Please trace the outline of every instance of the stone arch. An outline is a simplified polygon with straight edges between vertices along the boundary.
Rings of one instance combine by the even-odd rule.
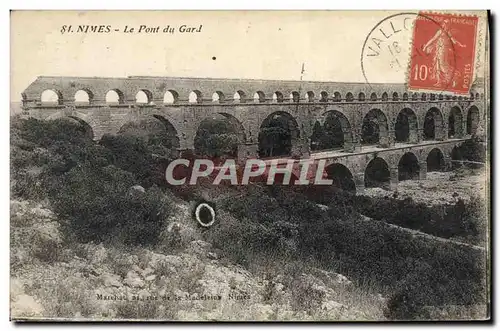
[[[255,103],[256,102],[262,103],[266,101],[264,92],[260,91],[256,91],[258,92],[255,92],[253,98]]]
[[[393,92],[392,99],[394,101],[398,101],[399,99],[399,94],[397,92]]]
[[[235,92],[233,96],[233,101],[237,103],[241,103],[245,102],[246,98],[246,94],[243,91],[239,90]]]
[[[327,175],[327,178],[332,180],[333,182],[332,186],[337,189],[345,191],[354,192],[356,191],[356,187],[353,175],[349,168],[347,168],[344,164],[338,163],[333,163],[324,168]]]
[[[370,100],[373,101],[377,101],[378,98],[376,93],[374,92],[373,92],[370,97]]]
[[[361,131],[362,135],[361,139],[363,144],[379,144],[384,145],[388,143],[388,123],[386,115],[379,109],[371,109],[364,117]]]
[[[365,173],[364,177],[365,187],[384,187],[390,185],[390,172],[388,163],[384,159],[379,157],[375,157],[368,163],[365,169]]]
[[[362,92],[360,92],[358,96],[358,101],[365,101],[365,94]]]
[[[448,138],[462,138],[463,136],[463,121],[462,112],[460,108],[461,107],[455,106],[451,108],[448,118]]]
[[[480,99],[480,94],[478,93],[475,94],[475,99]]]
[[[117,89],[111,89],[106,93],[105,98],[106,103],[111,104],[123,104],[124,102],[124,94],[121,90]]]
[[[402,99],[405,101],[409,100],[408,99],[408,93],[404,92],[406,93],[403,93],[403,95]]]
[[[311,150],[323,150],[341,148],[349,150],[352,146],[353,140],[352,132],[350,123],[348,119],[341,111],[335,110],[329,110],[322,115],[322,121],[314,125],[313,129],[313,133],[311,137]]]
[[[240,121],[231,114],[220,112],[212,116],[204,118],[197,126],[194,141],[194,149],[196,154],[201,156],[216,157],[238,157],[238,146],[246,142],[246,130]]]
[[[388,95],[385,91],[382,95],[381,99],[383,100],[381,101],[388,101]]]
[[[431,93],[430,96],[430,100],[432,101],[436,100],[436,94],[435,93]]]
[[[151,153],[159,157],[172,158],[178,157],[178,150],[180,147],[180,139],[179,132],[171,121],[164,116],[159,114],[154,114],[150,115],[142,116],[137,120],[128,121],[119,128],[117,135],[133,136],[143,140],[147,145]]]
[[[346,95],[346,101],[351,102],[354,100],[354,97],[352,93],[350,92],[349,91]]]
[[[135,96],[135,100],[137,104],[150,104],[153,100],[153,96],[152,92],[146,89],[142,89],[138,91]]]
[[[244,143],[247,141],[246,132],[245,128],[242,122],[237,118],[231,114],[222,112],[221,112],[217,114],[219,114],[224,117],[238,135],[239,139],[239,143]]]
[[[326,91],[322,91],[320,94],[320,102],[327,102],[328,100],[328,93]]]
[[[282,111],[277,111],[268,115],[262,122],[259,128],[259,134],[258,138],[259,144],[259,157],[269,157],[291,155],[293,147],[300,137],[300,128],[295,118],[290,113]]]
[[[441,112],[438,108],[434,107],[427,112],[424,119],[423,130],[423,140],[433,140],[442,139],[443,116]]]
[[[438,96],[438,100],[443,100],[443,94],[440,93]]]
[[[314,102],[314,99],[315,95],[313,91],[308,91],[305,96],[308,103],[309,102]]]
[[[296,103],[300,102],[300,96],[299,92],[295,91],[292,91],[290,95],[290,102],[292,102]]]
[[[223,103],[225,101],[225,97],[222,91],[217,91],[212,94],[212,102],[219,103]]]
[[[41,103],[48,104],[62,105],[63,103],[63,97],[62,93],[58,90],[54,89],[47,89],[42,92],[40,97]]]
[[[91,139],[95,139],[96,138],[94,130],[95,124],[89,117],[82,114],[78,114],[77,112],[73,112],[69,113],[69,112],[60,111],[47,117],[46,120],[68,120],[81,126],[82,132]]]
[[[427,170],[428,172],[439,171],[443,171],[446,169],[446,165],[444,155],[440,148],[433,148],[428,154],[426,160],[427,166]]]
[[[399,181],[419,179],[420,173],[420,167],[418,158],[415,154],[411,152],[407,152],[401,157],[398,166],[398,179]]]
[[[164,99],[163,100],[164,104],[172,104],[177,102],[179,97],[179,94],[174,90],[167,90],[164,95]]]
[[[94,96],[92,92],[88,89],[81,89],[77,91],[76,91],[74,96],[74,100],[75,104],[83,104],[87,105],[91,104],[94,98]]]
[[[427,99],[427,94],[426,93],[422,93],[421,95],[421,99],[422,101],[426,101]]]
[[[284,100],[283,94],[281,92],[277,91],[273,94],[273,102],[282,103]]]
[[[202,97],[202,93],[198,90],[195,90],[191,91],[188,97],[188,101],[191,103],[200,103],[203,101]]]
[[[474,100],[474,94],[472,91],[470,94],[470,100]]]
[[[396,120],[395,127],[395,142],[407,142],[416,143],[418,140],[418,122],[417,117],[415,113],[412,109],[408,108],[403,108],[399,113]]]
[[[413,92],[411,97],[412,101],[417,101],[418,99],[418,94],[417,92]]]
[[[474,135],[476,134],[479,123],[480,117],[479,110],[476,106],[472,106],[468,109],[467,116],[467,134]]]
[[[334,96],[333,101],[338,102],[340,102],[342,98],[341,95],[341,93],[337,91],[337,92],[334,93]]]

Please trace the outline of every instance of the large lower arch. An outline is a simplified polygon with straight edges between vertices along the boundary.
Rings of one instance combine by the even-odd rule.
[[[462,113],[461,109],[457,106],[456,106],[451,109],[448,119],[448,138],[461,138],[463,135],[463,128]]]
[[[472,106],[468,109],[467,116],[467,134],[471,134],[472,135],[476,134],[476,133],[479,123],[480,116],[478,108],[476,106]]]
[[[237,157],[238,153],[238,146],[246,141],[245,129],[239,120],[230,114],[224,113],[218,113],[213,116],[205,119],[201,121],[197,129],[194,140],[194,147],[196,155],[215,158],[224,157]]]
[[[444,171],[446,168],[446,166],[443,152],[438,148],[433,148],[429,153],[426,160],[427,164],[427,170],[428,172],[439,171]]]
[[[134,136],[144,141],[147,145],[151,153],[157,156],[167,158],[174,158],[178,156],[178,151],[180,147],[180,140],[178,134],[178,132],[170,121],[161,115],[154,115],[150,116],[144,117],[136,121],[128,122],[121,126],[117,134],[127,136]]]
[[[376,157],[370,161],[365,169],[365,173],[364,177],[365,187],[382,187],[390,185],[390,174],[389,167],[386,161],[380,157]]]
[[[259,157],[287,156],[291,155],[293,146],[300,136],[300,130],[297,122],[290,113],[280,111],[272,113],[264,119],[260,127],[258,139],[259,143]]]
[[[410,152],[406,152],[401,158],[398,164],[398,179],[399,181],[419,179],[420,171],[420,167],[418,159],[415,154]]]
[[[439,139],[443,136],[441,132],[443,124],[443,117],[441,111],[437,108],[433,107],[426,113],[424,121],[423,130],[423,140],[434,140]]]
[[[311,138],[311,150],[324,150],[339,149],[341,148],[346,149],[347,147],[352,145],[352,137],[351,126],[346,116],[342,113],[336,110],[332,110],[323,114],[324,118],[323,126],[318,120],[315,124]]]
[[[345,165],[338,163],[333,163],[326,167],[325,170],[327,174],[327,177],[333,181],[332,185],[335,189],[352,192],[356,192],[356,186],[351,172]]]
[[[417,117],[415,113],[411,108],[405,108],[400,111],[397,117],[395,125],[395,142],[409,142],[416,143],[418,139],[418,124]]]
[[[58,112],[46,118],[46,120],[63,121],[74,124],[76,124],[75,130],[79,133],[83,133],[83,135],[91,139],[95,139],[95,134],[92,126],[86,118],[79,117],[82,115],[63,113],[65,112]]]
[[[372,144],[386,144],[388,136],[388,123],[386,115],[382,111],[378,109],[371,109],[365,116],[363,120],[362,129],[362,135],[361,139],[363,144],[371,145]]]

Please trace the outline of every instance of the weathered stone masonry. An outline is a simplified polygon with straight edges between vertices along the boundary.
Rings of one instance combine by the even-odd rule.
[[[370,161],[377,157],[383,158],[391,172],[391,186],[397,183],[398,162],[405,153],[413,153],[421,165],[420,177],[425,178],[425,165],[428,153],[436,147],[441,151],[444,159],[449,165],[452,148],[475,133],[479,123],[485,119],[485,102],[482,89],[473,88],[469,97],[456,97],[426,93],[414,93],[407,91],[403,84],[377,84],[322,82],[159,77],[95,78],[81,77],[49,77],[43,76],[36,79],[22,94],[24,114],[41,119],[53,119],[63,117],[71,117],[87,123],[92,129],[94,138],[98,139],[107,133],[115,134],[127,123],[153,117],[166,120],[174,127],[180,143],[179,152],[192,150],[197,129],[203,120],[217,114],[222,114],[238,127],[242,134],[238,150],[239,158],[257,157],[259,131],[264,120],[275,114],[286,114],[294,122],[297,131],[292,142],[291,158],[307,158],[311,154],[310,143],[313,127],[316,122],[322,124],[327,116],[335,116],[341,124],[344,137],[344,154],[328,158],[328,164],[340,163],[346,166],[352,174],[359,189],[363,186],[365,170]],[[369,152],[361,145],[361,131],[363,120],[367,115],[375,118],[381,130],[378,145],[383,151]],[[415,145],[399,149],[395,143],[395,127],[400,113],[409,120],[409,138],[406,143]],[[435,127],[434,137],[425,143],[424,123],[427,117],[431,116]],[[44,102],[41,95],[48,90],[54,91],[58,99],[54,102]],[[87,95],[87,102],[80,102],[74,98],[77,93]],[[453,136],[449,137],[449,117],[453,114]],[[106,101],[110,91],[119,97],[115,102]],[[139,91],[147,98],[140,103],[136,98]]]

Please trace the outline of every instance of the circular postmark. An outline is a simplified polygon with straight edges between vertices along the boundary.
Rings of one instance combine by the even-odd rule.
[[[368,34],[363,44],[361,55],[361,69],[364,77],[367,84],[376,83],[407,83],[408,75],[412,75],[412,68],[410,68],[416,58],[428,58],[428,62],[433,63],[432,58],[436,55],[429,51],[425,44],[413,44],[414,38],[420,31],[414,31],[414,26],[417,19],[423,19],[431,23],[430,29],[439,30],[443,29],[442,24],[433,18],[424,14],[415,12],[403,12],[388,16],[376,24]],[[449,62],[452,68],[455,66],[456,56],[452,46]],[[430,67],[427,74],[432,76],[434,68]],[[450,32],[446,32],[444,37],[451,40]],[[419,76],[419,68],[416,68]]]

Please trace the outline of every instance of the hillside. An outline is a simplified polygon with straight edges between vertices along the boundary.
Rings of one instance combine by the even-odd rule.
[[[200,185],[195,187],[167,187],[162,177],[165,164],[152,158],[149,148],[140,138],[105,135],[98,144],[91,140],[75,123],[60,121],[47,122],[14,119],[11,133],[11,316],[15,319],[65,319],[230,320],[331,320],[336,321],[402,319],[483,319],[487,317],[488,285],[485,273],[487,252],[473,245],[486,247],[487,214],[481,197],[447,200],[435,206],[403,197],[355,196],[340,192],[303,192],[280,186],[217,187]],[[217,212],[216,223],[208,228],[200,227],[192,216],[194,205],[201,200],[213,201]],[[445,239],[428,241],[429,236]]]

